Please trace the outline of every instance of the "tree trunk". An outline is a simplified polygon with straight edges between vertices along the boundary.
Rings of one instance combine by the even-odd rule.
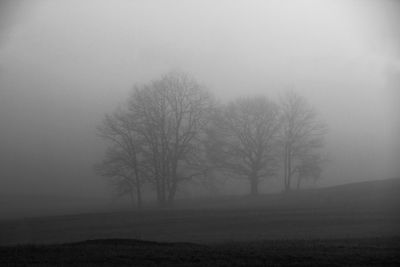
[[[142,201],[141,190],[141,186],[139,182],[140,181],[136,181],[138,182],[136,188],[137,204],[137,208],[140,209],[142,208]]]
[[[157,185],[157,200],[158,204],[160,207],[164,207],[166,202],[166,192],[165,187],[164,187],[162,182],[159,182]]]
[[[133,189],[131,186],[130,191],[130,195],[129,193],[130,197],[132,206],[132,208],[135,208],[136,205],[133,193]]]
[[[287,149],[286,151],[286,144],[285,146],[283,156],[283,176],[284,190],[286,190],[286,179],[287,173],[286,175],[287,170],[286,165],[287,165],[286,161],[287,161],[286,153]]]
[[[289,151],[288,144],[285,144],[284,155],[284,191],[289,191],[290,189],[290,177],[289,160]]]
[[[302,180],[300,176],[299,176],[297,180],[297,190],[299,190],[301,186],[301,180]]]
[[[174,201],[177,189],[177,182],[175,181],[173,181],[171,187],[169,191],[168,198],[168,205],[171,206],[172,206]]]
[[[250,183],[250,195],[254,196],[257,195],[258,195],[258,181],[259,183],[257,175],[253,174],[249,177]]]
[[[158,204],[160,205],[161,201],[161,192],[160,188],[161,189],[159,180],[158,179],[157,177],[156,180],[156,196]]]
[[[286,170],[287,176],[286,186],[285,190],[287,191],[289,191],[291,190],[291,186],[292,170],[292,159],[291,150],[291,146],[288,146],[287,151],[287,172]]]
[[[166,196],[165,198],[166,192],[166,187],[164,174],[161,181],[160,196],[160,200],[162,207],[165,203],[165,202]]]
[[[166,203],[166,195],[165,188],[163,185],[160,190],[159,205],[162,207],[164,207]]]

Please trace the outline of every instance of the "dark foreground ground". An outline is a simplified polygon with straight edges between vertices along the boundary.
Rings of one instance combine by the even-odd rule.
[[[214,199],[177,202],[175,207],[160,210],[152,208],[142,210],[117,212],[97,212],[71,215],[53,216],[19,219],[0,220],[0,266],[24,266],[28,265],[43,266],[65,265],[82,266],[189,266],[312,266],[400,266],[400,178],[391,180],[353,184],[329,188],[255,197],[219,198]]]
[[[194,202],[187,201],[179,203],[173,208],[161,210],[157,209],[146,209],[141,211],[103,212],[30,218],[0,221],[0,246],[23,244],[52,244],[69,243],[97,239],[137,239],[161,242],[186,242],[204,244],[227,242],[247,242],[267,240],[312,239],[349,239],[381,237],[400,237],[400,178],[384,181],[353,184],[336,187],[287,194],[265,195],[254,198],[245,197],[239,198],[219,198]]]
[[[96,240],[75,243],[55,245],[29,245],[6,247],[0,247],[0,266],[109,266],[400,266],[400,238],[371,238],[367,239],[294,240],[267,241],[249,242],[234,242],[209,245],[200,245],[189,243],[162,243],[122,239]]]

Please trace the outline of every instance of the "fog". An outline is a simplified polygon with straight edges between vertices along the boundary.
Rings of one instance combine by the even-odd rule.
[[[104,178],[93,173],[93,164],[103,157],[105,144],[97,135],[96,129],[105,114],[111,112],[126,99],[134,84],[148,82],[171,70],[185,71],[205,85],[223,102],[242,95],[263,94],[275,99],[286,90],[291,89],[305,96],[315,107],[330,129],[326,139],[329,164],[324,170],[320,186],[326,186],[361,181],[398,177],[400,172],[400,31],[400,4],[396,1],[310,1],[103,1],[19,0],[21,1],[0,1],[0,195],[39,194],[100,197],[109,197],[110,190]]]

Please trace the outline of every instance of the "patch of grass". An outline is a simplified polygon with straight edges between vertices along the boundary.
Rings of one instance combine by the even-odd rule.
[[[230,242],[208,245],[201,245],[189,243],[163,243],[125,239],[93,240],[76,243],[53,245],[31,245],[0,247],[0,266],[28,266],[32,265],[43,266],[161,266],[293,266],[400,266],[400,238],[343,239],[309,240],[285,240],[249,242]]]

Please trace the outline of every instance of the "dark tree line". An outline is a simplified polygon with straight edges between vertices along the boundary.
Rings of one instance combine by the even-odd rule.
[[[109,145],[102,162],[98,163],[95,168],[100,175],[111,178],[112,184],[120,195],[129,195],[139,208],[142,204],[143,186],[147,183],[154,191],[159,205],[163,206],[172,204],[178,190],[183,183],[197,179],[209,181],[210,177],[227,175],[248,181],[251,195],[259,194],[259,185],[263,180],[282,175],[285,191],[291,190],[293,177],[297,177],[297,188],[304,179],[318,179],[321,172],[321,157],[320,153],[326,128],[318,119],[317,114],[304,98],[293,92],[288,92],[277,104],[264,96],[250,97],[242,97],[225,104],[218,103],[210,93],[193,78],[181,72],[171,72],[159,79],[143,85],[135,87],[127,102],[115,112],[106,116],[98,129],[101,136],[108,141]]]

